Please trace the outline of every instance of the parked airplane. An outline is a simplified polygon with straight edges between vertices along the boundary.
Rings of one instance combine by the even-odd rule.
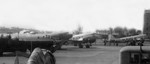
[[[143,40],[146,35],[144,34],[138,34],[140,35],[131,36],[119,38],[115,38],[113,35],[109,35],[107,43],[109,43],[109,44],[113,43],[117,45],[120,43],[126,43],[128,45],[136,45],[136,42],[138,42],[140,43],[142,40],[143,42]],[[138,44],[138,43],[137,43],[137,44]]]
[[[41,34],[43,33],[32,34],[29,32],[26,31],[21,33],[20,31],[17,35],[17,33],[9,35],[7,36],[9,37],[4,38],[0,38],[0,43],[1,41],[0,46],[0,55],[4,54],[3,53],[3,52],[7,52],[8,51],[13,52],[17,50],[24,52],[28,49],[31,51],[35,48],[38,47],[48,49],[52,51],[53,52],[57,51],[56,50],[56,49],[61,48],[62,44],[67,41],[72,37],[72,34],[70,34],[67,32],[49,33],[50,34],[45,33]]]
[[[74,44],[76,47],[78,44],[79,48],[83,48],[84,44],[86,47],[86,48],[90,48],[91,44],[95,42],[96,40],[96,38],[93,33],[88,33],[84,34],[75,35],[70,39]]]
[[[143,38],[147,35],[143,34],[139,34],[139,35],[132,36],[120,38],[120,39],[124,40],[122,39],[132,39],[139,38]]]

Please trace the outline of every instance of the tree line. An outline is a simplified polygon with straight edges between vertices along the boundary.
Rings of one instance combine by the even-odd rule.
[[[36,32],[39,32],[39,30],[33,29],[29,29],[17,27],[9,27],[11,28],[5,27],[0,27],[0,33],[7,33],[8,34],[17,33],[23,30],[28,30]]]
[[[107,33],[111,34],[110,33],[114,34],[115,33],[117,35],[115,36],[119,38],[123,37],[132,36],[141,34],[143,32],[140,30],[138,30],[134,28],[129,29],[125,27],[117,27],[113,28],[109,28],[108,30],[96,30],[97,34],[99,32],[103,32]]]

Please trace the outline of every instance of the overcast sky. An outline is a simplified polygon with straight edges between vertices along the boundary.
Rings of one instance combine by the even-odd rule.
[[[106,29],[110,27],[122,26],[123,27],[141,29],[142,31],[143,25],[143,18],[144,10],[149,9],[150,9],[150,0],[0,0],[0,25],[3,26],[10,27],[14,26],[28,28],[34,28],[42,30],[63,31],[71,31],[76,29],[78,25],[79,25],[83,26],[83,30],[86,31],[95,31],[95,29]]]

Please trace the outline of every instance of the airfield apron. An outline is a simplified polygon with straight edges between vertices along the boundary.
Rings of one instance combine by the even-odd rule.
[[[49,51],[43,51],[39,48],[35,48],[28,60],[27,63],[28,64],[55,64],[55,58],[53,54]]]

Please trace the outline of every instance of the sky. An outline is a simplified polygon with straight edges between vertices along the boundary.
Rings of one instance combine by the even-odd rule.
[[[11,27],[17,27],[30,28],[34,28],[39,30],[58,31],[71,31],[76,30],[79,25],[83,27],[83,31],[86,32],[88,31],[89,32],[95,31],[97,29],[107,29],[111,27],[113,28],[117,26],[125,27],[130,28],[134,28],[142,30],[143,28],[143,23],[144,11],[148,9],[150,9],[150,0],[0,0],[0,26]]]

